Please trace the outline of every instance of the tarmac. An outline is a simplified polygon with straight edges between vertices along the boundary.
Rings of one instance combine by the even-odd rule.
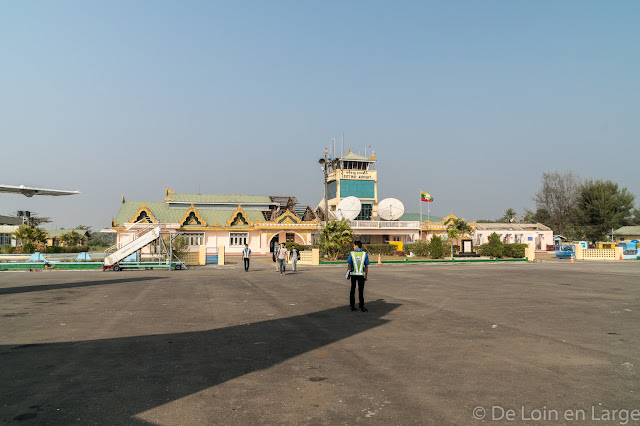
[[[0,281],[0,422],[11,424],[190,425],[304,424],[309,425],[382,424],[386,425],[575,424],[640,424],[640,261],[594,262],[544,261],[540,263],[470,263],[371,265],[365,292],[367,312],[348,312],[349,283],[343,266],[300,267],[298,272],[280,276],[270,261],[254,260],[248,273],[240,266],[173,271],[153,270],[112,272],[78,271],[1,272]]]

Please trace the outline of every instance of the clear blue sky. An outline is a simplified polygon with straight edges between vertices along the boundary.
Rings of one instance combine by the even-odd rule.
[[[1,2],[0,7],[0,184],[79,190],[82,196],[30,198],[0,193],[0,215],[26,209],[54,218],[56,228],[87,224],[97,229],[109,226],[124,193],[127,200],[162,201],[165,186],[182,193],[236,193],[250,195],[294,195],[305,204],[317,205],[323,194],[322,173],[316,162],[333,136],[361,154],[370,145],[378,155],[379,198],[394,197],[403,201],[408,211],[419,212],[419,189],[433,194],[432,214],[444,216],[451,212],[468,220],[500,218],[506,208],[531,208],[543,172],[572,171],[583,177],[614,180],[640,198],[640,178],[638,172],[640,121],[640,1],[337,1],[303,2],[293,1],[125,1],[93,2],[61,1]]]

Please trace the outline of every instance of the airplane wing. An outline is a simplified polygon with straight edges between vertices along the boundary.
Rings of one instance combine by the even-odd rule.
[[[22,194],[28,197],[32,197],[34,195],[42,195],[57,196],[74,195],[81,193],[78,191],[74,191],[60,190],[40,188],[33,187],[29,187],[22,185],[18,186],[6,185],[0,185],[0,192],[7,193]]]

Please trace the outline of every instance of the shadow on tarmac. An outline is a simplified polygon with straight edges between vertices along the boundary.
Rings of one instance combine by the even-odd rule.
[[[167,277],[140,277],[136,278],[124,278],[120,279],[98,280],[82,282],[77,282],[58,284],[40,285],[16,287],[0,288],[0,295],[4,295],[33,292],[51,290],[66,289],[82,287],[115,284],[120,284],[124,283],[154,280],[164,279]]]
[[[147,423],[133,417],[137,414],[241,376],[276,365],[304,353],[383,325],[390,321],[380,318],[399,306],[380,299],[367,304],[369,313],[349,312],[346,306],[291,317],[204,331],[48,344],[0,345],[0,381],[5,384],[0,392],[0,420],[8,422],[13,420],[36,424],[64,424],[73,423],[124,424]]]

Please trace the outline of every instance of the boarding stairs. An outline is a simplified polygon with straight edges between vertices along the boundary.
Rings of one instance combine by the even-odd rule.
[[[103,268],[109,268],[116,264],[135,252],[161,237],[161,227],[156,223],[152,223],[142,228],[137,232],[119,243],[106,250],[107,255],[104,260]]]

